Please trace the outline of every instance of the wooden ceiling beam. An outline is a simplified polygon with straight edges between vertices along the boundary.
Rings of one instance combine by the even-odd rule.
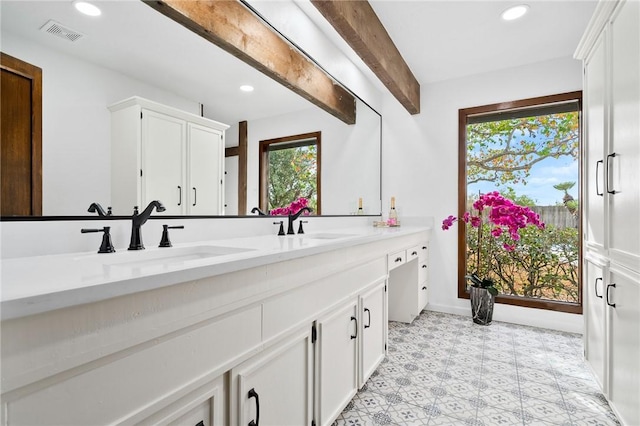
[[[364,0],[353,1],[337,0],[311,0],[312,3],[397,99],[411,114],[418,114],[420,110],[420,85],[409,68],[368,1]]]
[[[324,71],[283,38],[250,10],[237,0],[142,0],[148,5],[257,69],[349,125],[356,122],[356,108],[354,96],[334,80]]]

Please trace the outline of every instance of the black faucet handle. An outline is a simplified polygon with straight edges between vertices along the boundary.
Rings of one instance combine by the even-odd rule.
[[[275,225],[279,224],[280,225],[279,229],[278,236],[283,236],[285,235],[283,221],[277,221],[272,223]]]
[[[297,233],[300,234],[304,234],[303,225],[303,223],[308,223],[308,221],[299,220],[299,225]]]
[[[103,236],[101,245],[99,249],[98,253],[112,253],[116,251],[112,243],[110,233],[110,227],[104,227],[101,229],[81,229],[81,233],[92,233],[103,232]]]
[[[134,216],[139,214],[139,208],[136,204],[136,206],[134,206],[133,214]]]
[[[174,226],[169,226],[165,224],[163,226],[163,231],[159,247],[172,247],[172,244],[169,238],[169,234],[168,230],[171,229],[184,229],[184,225]]]
[[[112,214],[112,207],[110,206],[108,206],[107,211],[107,216],[112,216],[113,212]]]

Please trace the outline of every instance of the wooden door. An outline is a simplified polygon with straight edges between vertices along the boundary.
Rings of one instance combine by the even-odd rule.
[[[42,69],[5,54],[0,53],[1,69],[1,124],[0,128],[1,150],[0,178],[1,186],[0,215],[5,216],[26,216],[42,214],[42,89]]]

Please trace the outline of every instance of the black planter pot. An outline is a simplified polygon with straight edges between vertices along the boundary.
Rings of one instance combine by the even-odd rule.
[[[473,322],[482,325],[488,325],[492,322],[492,318],[495,299],[493,295],[490,294],[486,288],[471,286],[470,288],[470,298]]]

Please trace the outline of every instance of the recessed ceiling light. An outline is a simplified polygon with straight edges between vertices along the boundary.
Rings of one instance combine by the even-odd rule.
[[[504,20],[509,21],[517,19],[523,16],[528,12],[529,6],[527,5],[518,5],[509,8],[502,12],[501,17]]]
[[[74,7],[80,12],[86,15],[91,16],[97,16],[101,15],[101,10],[96,6],[86,1],[80,0],[75,0],[73,3]]]
[[[242,85],[241,87],[240,85],[240,90],[244,92],[252,92],[254,89],[254,87],[250,85]]]

